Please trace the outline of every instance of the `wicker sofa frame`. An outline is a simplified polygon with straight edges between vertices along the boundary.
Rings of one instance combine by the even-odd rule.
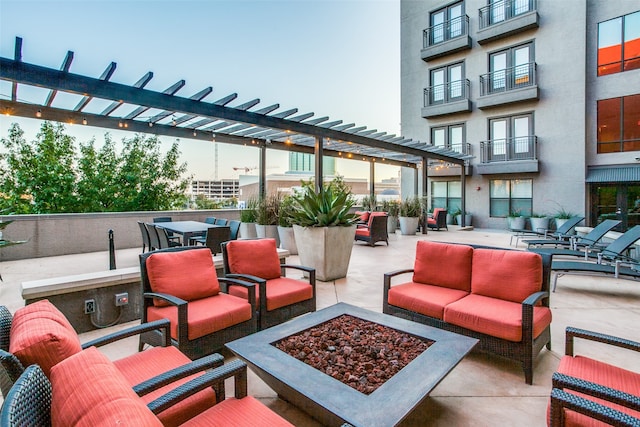
[[[363,241],[367,243],[371,246],[375,246],[376,242],[383,241],[388,245],[388,229],[387,225],[388,217],[385,213],[384,215],[371,215],[366,225],[364,224],[359,224],[357,229],[368,229],[368,235],[358,234],[356,231],[355,237],[355,241]]]
[[[533,384],[533,363],[537,355],[546,345],[547,350],[551,350],[551,338],[550,325],[534,339],[533,335],[533,308],[537,303],[549,308],[549,292],[551,269],[551,257],[541,253],[543,272],[541,291],[532,294],[522,302],[522,340],[518,342],[509,341],[448,323],[442,320],[399,307],[390,305],[388,301],[388,293],[391,287],[392,278],[402,274],[412,273],[415,269],[403,269],[384,274],[383,307],[384,313],[407,319],[445,330],[479,339],[479,344],[474,348],[520,362],[524,371],[526,384]],[[510,250],[508,249],[477,245],[466,245],[478,249],[489,249]]]
[[[188,339],[188,302],[182,299],[168,294],[153,293],[147,272],[146,263],[147,258],[155,253],[168,252],[178,252],[188,250],[201,249],[203,247],[185,246],[165,249],[139,254],[143,299],[143,304],[141,318],[143,324],[147,322],[147,307],[153,306],[153,300],[157,298],[162,300],[177,308],[178,314],[177,339],[170,337],[171,343],[192,360],[211,354],[222,349],[226,343],[253,333],[257,331],[257,318],[253,314],[251,319],[193,340]],[[155,346],[160,345],[165,337],[156,331],[151,331],[140,334],[139,350],[142,351],[145,344]],[[218,277],[221,292],[227,293],[227,285],[232,284],[252,288],[254,284],[235,279]],[[254,292],[248,292],[248,299],[254,314],[256,305]]]

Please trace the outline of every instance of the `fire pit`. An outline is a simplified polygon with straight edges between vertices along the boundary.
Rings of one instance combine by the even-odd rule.
[[[254,372],[283,399],[298,407],[325,425],[340,425],[346,421],[355,426],[392,426],[404,419],[459,362],[476,344],[477,340],[414,322],[340,303],[325,309],[300,316],[290,321],[234,341],[226,345],[231,351],[245,361]],[[346,320],[355,324],[362,322],[372,327],[374,331],[358,332],[361,339],[364,333],[370,349],[376,349],[379,356],[381,345],[372,336],[377,328],[385,327],[385,334],[402,334],[399,343],[403,340],[415,340],[411,346],[415,358],[382,382],[373,390],[362,392],[338,379],[332,374],[328,374],[309,365],[277,347],[278,343],[298,342],[300,333],[308,345],[312,342],[304,334],[316,327],[345,330]],[[362,369],[367,370],[382,366],[383,362],[379,360],[364,362]],[[332,369],[339,368],[335,362],[330,362]],[[355,376],[355,363],[350,374]],[[419,349],[426,344],[428,348]]]

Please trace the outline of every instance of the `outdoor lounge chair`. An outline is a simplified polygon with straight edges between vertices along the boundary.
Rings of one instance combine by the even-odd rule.
[[[568,425],[600,425],[597,421],[611,425],[622,426],[640,426],[640,373],[627,370],[602,361],[579,355],[574,355],[574,337],[634,351],[640,353],[640,343],[612,336],[570,327],[566,331],[565,355],[561,360],[557,372],[553,374],[551,397],[549,407],[549,425],[556,427]]]
[[[598,245],[600,241],[608,232],[621,223],[621,221],[608,219],[600,223],[584,236],[571,236],[569,240],[548,239],[536,240],[523,240],[523,242],[527,244],[527,248],[547,246],[560,247],[571,249],[586,248],[593,247]]]
[[[521,237],[529,235],[530,236],[542,236],[546,239],[551,238],[558,240],[568,239],[572,234],[574,228],[585,218],[581,216],[575,216],[570,218],[554,232],[550,232],[550,230],[538,231],[539,230],[516,229],[509,229],[512,233],[510,244],[515,236],[516,238],[516,246],[518,245],[518,241]]]
[[[376,242],[383,241],[388,245],[388,235],[387,220],[388,216],[386,212],[372,212],[369,217],[368,221],[366,225],[360,224],[357,225],[356,231],[354,239],[357,241],[365,241],[371,246],[375,246]]]
[[[218,278],[210,249],[189,246],[164,249],[139,255],[143,294],[142,323],[165,318],[170,320],[171,343],[190,358],[195,359],[218,351],[228,342],[252,333],[256,331],[255,301],[254,284],[235,279]],[[140,335],[139,349],[143,350],[144,344],[158,345],[164,338],[159,332],[153,331]],[[243,298],[226,293],[227,287],[231,284],[249,289],[248,295]]]
[[[442,228],[448,230],[446,219],[447,213],[446,209],[440,208],[435,208],[432,216],[427,217],[427,227],[429,228],[436,229],[437,232]]]
[[[108,359],[94,348],[89,348],[61,362],[53,368],[50,381],[44,374],[38,365],[32,365],[25,370],[9,393],[0,413],[0,425],[8,427],[58,425],[70,426],[81,425],[97,427],[124,424],[132,426],[164,426],[157,414],[189,399],[191,395],[213,387],[222,391],[218,400],[189,414],[189,419],[181,425],[191,426],[293,426],[256,399],[247,395],[247,379],[246,364],[238,359],[208,372],[202,377],[184,384],[173,392],[161,396],[150,402],[145,402],[132,391],[125,378]],[[223,381],[228,378],[234,378],[234,398],[225,399]]]

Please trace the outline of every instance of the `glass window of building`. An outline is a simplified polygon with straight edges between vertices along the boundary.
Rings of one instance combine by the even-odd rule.
[[[535,157],[535,138],[533,130],[533,115],[530,113],[514,116],[502,117],[489,119],[489,138],[490,148],[488,151],[489,161],[523,160],[530,159]]]
[[[506,217],[510,213],[517,212],[525,216],[530,216],[532,211],[532,179],[497,179],[490,181],[490,217]]]
[[[435,104],[444,103],[461,98],[465,95],[463,88],[464,71],[462,62],[431,70],[430,73],[430,104]]]
[[[640,150],[640,94],[601,100],[597,101],[597,152],[602,153],[623,152]]]
[[[458,2],[431,13],[430,18],[430,44],[432,45],[463,35],[463,29],[464,2]]]
[[[640,11],[627,15],[602,22],[598,24],[598,76],[606,75],[620,72],[640,68]]]
[[[459,209],[461,205],[461,188],[460,181],[431,181],[431,209],[440,208],[445,208],[449,212],[453,212]]]
[[[465,124],[452,124],[447,126],[433,127],[431,130],[431,142],[433,145],[449,149],[457,152],[464,153],[465,151]]]
[[[517,46],[489,54],[489,75],[490,80],[488,93],[499,92],[533,84],[534,60],[534,54],[533,43],[528,43],[523,45]]]

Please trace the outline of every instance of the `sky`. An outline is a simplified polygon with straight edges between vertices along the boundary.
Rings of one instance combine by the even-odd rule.
[[[112,60],[119,65],[110,81],[132,85],[150,70],[155,76],[145,88],[161,92],[183,78],[187,84],[176,95],[189,97],[210,85],[214,91],[204,100],[211,102],[235,92],[239,97],[228,106],[238,105],[256,98],[262,100],[253,110],[279,103],[281,111],[297,107],[300,113],[314,112],[316,117],[324,116],[391,134],[400,134],[400,35],[399,0],[172,0],[74,0],[70,1],[0,0],[0,57],[13,58],[16,35],[23,38],[23,61],[59,69],[68,50],[75,52],[70,72],[98,78]],[[214,144],[193,140],[181,140],[182,159],[196,179],[214,179]],[[235,178],[238,174],[232,167],[255,167],[258,163],[258,150],[218,144],[219,155],[217,178]],[[39,120],[0,116],[0,137],[6,137],[10,123],[18,122],[29,140],[34,139],[40,124]],[[66,128],[80,143],[95,137],[98,145],[104,141],[105,129],[77,125]],[[337,166],[339,174],[349,177],[368,177],[368,163],[351,161]],[[286,153],[268,150],[267,173],[284,172],[287,168]],[[40,90],[18,92],[18,98],[27,102],[43,101],[48,92]],[[59,95],[53,105],[72,107],[78,102]],[[10,97],[10,84],[0,81],[0,98]],[[109,131],[116,141],[133,134]],[[379,179],[394,175],[391,170],[381,172]],[[176,140],[168,137],[160,137],[167,146]]]

